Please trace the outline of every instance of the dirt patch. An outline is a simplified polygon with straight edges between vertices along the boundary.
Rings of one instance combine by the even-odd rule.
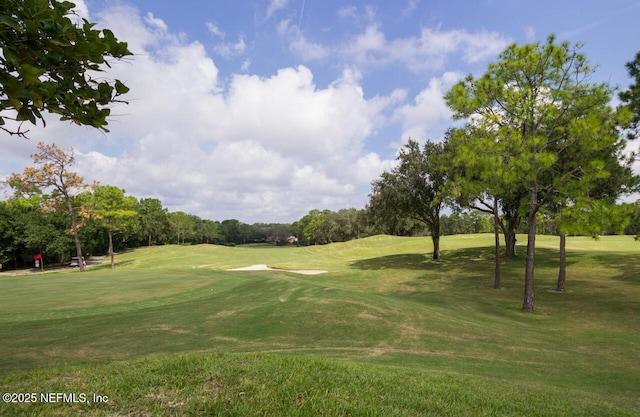
[[[181,401],[179,402],[175,402],[171,400],[172,397],[168,395],[164,394],[160,394],[156,395],[152,394],[148,394],[144,397],[160,401],[165,406],[170,408],[174,408],[183,407],[185,403]]]
[[[240,268],[230,269],[227,271],[280,271],[306,275],[317,275],[329,272],[324,270],[288,270],[276,268],[271,268],[264,264],[258,264],[254,265]]]
[[[158,326],[147,327],[143,330],[160,331],[168,332],[178,334],[186,334],[190,333],[190,332],[184,329],[175,326],[165,325],[160,325]]]
[[[237,314],[238,312],[234,310],[223,310],[221,311],[220,311],[213,316],[214,318],[227,317],[233,316]]]
[[[367,312],[360,312],[357,317],[360,318],[368,320],[380,320],[380,317],[374,315]]]

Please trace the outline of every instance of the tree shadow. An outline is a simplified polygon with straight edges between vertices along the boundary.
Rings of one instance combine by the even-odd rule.
[[[105,259],[101,262],[97,264],[93,265],[90,266],[89,270],[110,270],[111,268],[111,262],[109,258],[105,256]],[[115,263],[115,269],[118,269],[120,267],[131,265],[135,262],[132,260],[116,260]]]
[[[433,260],[430,253],[397,254],[358,260],[353,262],[349,265],[354,269],[367,270],[397,269],[434,271],[447,270],[472,272],[480,266],[485,267],[494,265],[494,246],[489,246],[447,250],[441,251],[441,259]],[[557,262],[557,251],[540,247],[535,252],[545,258],[544,262]],[[501,258],[501,264],[519,264],[524,261],[524,255],[518,255],[513,258]],[[524,253],[524,248],[519,247],[522,253]],[[574,261],[569,259],[569,263]]]
[[[443,250],[439,260],[433,260],[430,253],[417,253],[392,255],[358,260],[349,265],[355,269],[375,271],[388,270],[400,270],[423,271],[420,277],[414,279],[414,284],[437,280],[441,282],[449,282],[451,286],[492,287],[495,267],[494,246],[489,246],[448,250]],[[502,284],[512,286],[523,279],[525,263],[525,247],[518,247],[519,253],[513,258],[501,257]],[[559,262],[557,249],[545,248],[536,248],[535,268],[557,271]],[[568,253],[566,269],[570,270],[571,266],[581,261],[579,254]],[[537,283],[555,287],[556,271],[551,275],[547,274],[544,280]]]
[[[429,253],[414,253],[391,255],[359,260],[350,263],[351,268],[396,276],[396,285],[388,292],[399,297],[435,306],[449,307],[463,305],[472,299],[474,307],[488,314],[503,314],[506,307],[516,311],[521,300],[526,259],[526,246],[519,246],[515,258],[501,258],[501,291],[494,292],[494,246],[470,248],[442,250],[442,260],[432,260]],[[567,288],[565,292],[556,292],[559,263],[559,249],[551,247],[537,247],[535,259],[535,291],[547,314],[553,311],[577,311],[586,316],[593,317],[607,316],[614,320],[637,311],[638,303],[631,290],[640,284],[640,254],[619,253],[567,250]],[[607,280],[628,285],[608,285]],[[567,296],[547,295],[552,294],[568,294]]]
[[[592,255],[592,259],[599,264],[616,271],[616,275],[612,274],[609,278],[613,279],[634,285],[640,285],[640,254],[614,254],[608,253],[604,254]]]
[[[350,266],[355,269],[366,270],[386,270],[395,269],[399,270],[403,269],[407,270],[422,270],[428,267],[431,262],[433,262],[428,255],[415,253],[417,254],[397,254],[359,260],[352,262]]]

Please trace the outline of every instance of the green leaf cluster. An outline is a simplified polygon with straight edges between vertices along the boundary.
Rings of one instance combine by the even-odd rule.
[[[120,59],[131,55],[126,42],[119,42],[109,29],[95,30],[93,24],[84,19],[80,25],[71,19],[75,5],[71,2],[52,0],[0,0],[0,101],[0,127],[11,134],[25,134],[12,131],[6,127],[6,119],[35,124],[38,119],[44,122],[42,111],[58,114],[62,120],[69,120],[77,124],[91,126],[105,131],[110,110],[108,106],[130,90],[120,80],[111,81],[95,79],[95,74],[110,66],[109,58]]]
[[[637,138],[640,134],[640,51],[636,55],[634,60],[627,63],[626,66],[629,76],[633,79],[633,84],[626,90],[620,93],[619,96],[624,106],[631,114],[630,120],[626,126],[630,130],[629,135],[629,139]]]

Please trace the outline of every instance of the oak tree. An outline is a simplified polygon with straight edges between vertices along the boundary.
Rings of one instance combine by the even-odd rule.
[[[438,157],[445,153],[445,144],[427,141],[422,148],[417,141],[410,139],[406,145],[401,149],[397,158],[399,164],[389,172],[384,172],[380,177],[372,183],[373,187],[369,205],[372,211],[397,213],[412,218],[425,224],[430,232],[433,244],[433,259],[440,259],[440,212],[444,204],[444,198],[443,190],[447,177],[447,173],[437,161]]]

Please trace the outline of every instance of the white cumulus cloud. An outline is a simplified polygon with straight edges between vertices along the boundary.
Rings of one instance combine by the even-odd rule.
[[[454,83],[463,77],[461,73],[449,72],[440,77],[431,79],[428,86],[421,91],[414,99],[414,103],[405,105],[395,110],[394,115],[396,119],[401,123],[403,128],[402,141],[406,141],[409,137],[421,141],[426,139],[435,140],[440,139],[438,136],[446,130],[446,124],[451,122],[452,112],[446,104],[444,100],[443,96]]]
[[[283,19],[278,25],[278,34],[286,40],[289,44],[289,48],[294,54],[298,56],[304,61],[311,61],[324,59],[330,55],[330,48],[318,43],[308,40],[298,26],[292,23],[291,19]]]
[[[354,37],[343,49],[343,54],[364,66],[372,66],[377,67],[392,64],[398,64],[403,65],[411,71],[418,72],[428,69],[441,69],[454,53],[459,53],[466,62],[473,63],[495,56],[508,45],[509,40],[499,33],[486,31],[470,32],[461,29],[445,31],[425,27],[421,29],[420,36],[388,39],[377,22],[367,26],[364,32]]]
[[[271,17],[276,11],[282,9],[286,6],[289,1],[290,0],[271,0],[271,1],[267,10],[267,18]]]
[[[354,65],[339,64],[344,70],[320,86],[309,65],[287,65],[268,74],[250,74],[251,58],[243,59],[242,72],[220,77],[218,66],[203,44],[171,30],[165,22],[152,14],[142,15],[133,7],[118,5],[106,9],[96,16],[100,27],[110,27],[119,39],[127,40],[134,56],[116,63],[102,75],[122,80],[131,89],[126,98],[129,103],[113,106],[108,133],[57,122],[52,118],[46,129],[33,128],[32,141],[23,141],[6,147],[0,162],[8,161],[11,170],[29,165],[28,158],[39,139],[77,149],[77,169],[85,179],[124,188],[131,196],[159,198],[171,211],[180,210],[211,219],[237,218],[243,221],[295,221],[312,208],[336,210],[350,206],[361,207],[366,203],[371,181],[395,164],[368,148],[368,143],[379,131],[394,123],[402,127],[403,133],[422,140],[450,115],[442,101],[442,93],[460,76],[451,72],[433,80],[407,104],[407,91],[400,89],[373,96],[366,94],[359,60],[388,61],[420,66],[425,57],[445,55],[451,50],[477,49],[471,41],[438,40],[428,52],[419,52],[426,47],[420,39],[388,39],[377,26],[372,26],[350,45]],[[294,24],[284,21],[279,26],[280,34],[291,41],[292,48],[307,48],[306,58],[312,60],[327,56],[329,49],[308,41]],[[239,36],[237,46],[229,46],[228,56],[245,51],[244,39]],[[228,38],[218,26],[212,23],[207,26],[212,35],[220,39]],[[469,59],[478,54],[469,52]]]
[[[269,76],[234,74],[224,83],[218,78],[218,68],[201,43],[187,41],[183,36],[173,34],[161,20],[150,15],[143,18],[132,8],[117,7],[101,14],[102,22],[111,26],[118,37],[129,40],[134,56],[126,62],[115,63],[107,75],[124,81],[132,89],[127,96],[129,104],[115,107],[112,113],[118,115],[110,124],[111,133],[88,142],[80,139],[85,132],[64,124],[62,129],[69,140],[78,144],[78,167],[86,178],[121,187],[134,196],[159,198],[170,210],[181,210],[212,219],[238,218],[243,221],[292,221],[313,208],[337,209],[365,203],[370,182],[388,163],[365,149],[365,142],[384,120],[383,112],[403,98],[403,94],[395,91],[389,96],[365,97],[358,70],[346,69],[334,81],[323,87],[316,85],[313,72],[307,66],[284,67]]]

